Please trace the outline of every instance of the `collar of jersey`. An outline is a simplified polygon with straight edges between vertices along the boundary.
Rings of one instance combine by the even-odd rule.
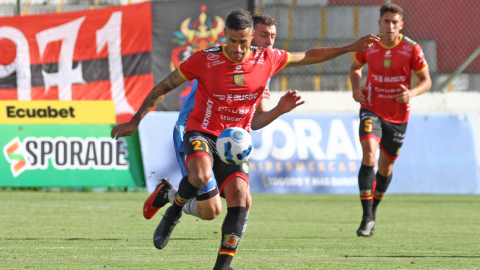
[[[237,61],[230,58],[225,51],[225,49],[226,45],[223,45],[222,48],[222,52],[227,59],[233,62],[238,63],[242,63],[239,61]],[[250,47],[248,53],[248,54],[244,61],[241,62],[243,62],[247,61],[250,56],[251,52]]]
[[[403,39],[403,34],[400,34],[400,38],[398,42],[392,46],[390,47],[389,47],[385,45],[380,41],[377,42],[383,47],[387,49],[391,49],[397,46]],[[381,33],[380,36],[382,35]]]

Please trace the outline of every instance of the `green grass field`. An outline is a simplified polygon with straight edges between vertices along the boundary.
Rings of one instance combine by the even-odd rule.
[[[247,228],[232,265],[236,269],[478,269],[480,265],[480,196],[386,195],[378,210],[376,235],[371,238],[358,238],[355,233],[361,219],[361,208],[358,196],[306,195],[253,195],[254,202]],[[40,192],[1,191],[0,196],[0,269],[212,269],[220,242],[220,227],[225,213],[214,221],[198,221],[193,217],[184,215],[175,230],[168,246],[163,250],[155,249],[152,242],[153,232],[161,218],[160,214],[148,221],[142,217],[142,205],[148,194],[143,192],[110,192],[104,193]]]

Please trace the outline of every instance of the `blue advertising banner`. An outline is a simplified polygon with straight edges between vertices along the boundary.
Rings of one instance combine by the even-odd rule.
[[[354,114],[289,114],[281,117],[262,130],[252,132],[255,148],[250,161],[250,179],[252,192],[272,193],[317,193],[340,194],[358,194],[357,177],[362,155],[358,134],[359,118]],[[429,114],[427,115],[412,115],[407,130],[407,134],[400,156],[394,166],[394,176],[388,193],[480,194],[478,162],[472,124],[469,114]],[[148,114],[140,126],[140,138],[147,185],[150,192],[154,190],[158,178],[169,177],[177,187],[181,176],[175,157],[172,135],[177,113],[165,113],[157,112]]]

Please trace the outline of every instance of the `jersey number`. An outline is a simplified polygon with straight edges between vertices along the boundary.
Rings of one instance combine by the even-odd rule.
[[[207,153],[209,152],[209,148],[206,142],[197,140],[196,140],[191,143],[195,145],[194,150],[203,150],[202,146],[201,148],[202,142],[205,146],[205,149]]]
[[[367,132],[372,132],[372,119],[368,119],[366,120],[365,121],[365,126],[364,130]]]

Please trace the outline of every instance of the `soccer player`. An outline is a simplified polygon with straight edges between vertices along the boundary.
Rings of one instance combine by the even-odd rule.
[[[221,213],[222,205],[218,193],[218,188],[213,176],[208,183],[198,191],[198,195],[186,204],[183,208],[183,212],[205,220],[211,220],[217,217]],[[186,98],[184,102],[174,129],[174,144],[177,157],[177,160],[184,178],[187,174],[184,155],[184,143],[183,138],[188,117],[194,106],[194,101],[198,83],[199,82],[195,81],[189,94]],[[161,179],[154,192],[146,199],[143,209],[144,217],[149,220],[155,215],[158,210],[169,202],[173,204],[174,197],[178,189],[173,187],[168,179]],[[265,14],[257,14],[253,16],[254,28],[255,33],[251,45],[265,48],[272,48],[276,35],[276,27],[277,23],[275,19]],[[294,109],[293,105],[297,106],[303,103],[290,102],[295,98],[292,92],[288,92],[277,106],[281,106],[283,111]],[[265,99],[269,98],[269,80],[266,85],[262,100],[256,110],[256,116],[266,111],[266,105]],[[246,220],[247,220],[252,201],[250,194],[248,194],[246,209]],[[245,222],[243,233],[246,229],[246,221]],[[252,122],[255,122],[255,114]]]
[[[246,214],[246,203],[249,192],[249,167],[247,163],[240,165],[227,164],[221,161],[216,151],[216,138],[226,128],[235,126],[250,130],[254,113],[261,100],[268,79],[286,66],[298,66],[318,63],[332,59],[348,52],[358,52],[367,49],[373,41],[380,39],[372,34],[361,38],[357,42],[341,47],[317,48],[305,52],[289,53],[285,51],[271,48],[261,49],[250,46],[253,38],[253,19],[247,11],[239,10],[232,12],[226,19],[225,31],[227,42],[225,46],[217,46],[194,54],[151,90],[139,110],[129,122],[113,127],[111,134],[112,138],[132,135],[145,115],[172,90],[184,82],[197,79],[198,85],[195,101],[195,106],[188,119],[184,137],[185,145],[185,155],[188,173],[181,181],[173,205],[168,208],[154,234],[154,245],[161,250],[166,246],[173,230],[182,215],[182,207],[197,195],[198,191],[210,179],[213,169],[220,194],[227,200],[227,213],[223,223],[221,246],[214,269],[231,269],[230,265],[242,235],[242,229]],[[281,114],[281,110],[271,110],[256,117],[255,128],[260,128],[268,124]],[[298,96],[297,92],[292,94]]]
[[[355,60],[351,67],[350,72],[354,100],[361,103],[359,135],[363,151],[363,156],[358,178],[363,214],[361,225],[357,231],[357,236],[373,236],[375,229],[375,223],[377,207],[383,198],[392,178],[393,165],[400,152],[405,136],[410,108],[410,100],[414,97],[428,91],[431,86],[429,71],[421,46],[410,38],[403,36],[400,32],[404,25],[402,8],[394,4],[387,4],[381,7],[379,24],[381,32],[380,41],[376,42],[366,51],[356,53]],[[362,74],[362,69],[365,64],[368,64],[366,87],[361,87],[360,82]],[[374,169],[376,158],[376,152],[379,145],[381,150],[378,165],[378,170],[375,176]],[[412,71],[418,77],[419,83],[411,88]]]

